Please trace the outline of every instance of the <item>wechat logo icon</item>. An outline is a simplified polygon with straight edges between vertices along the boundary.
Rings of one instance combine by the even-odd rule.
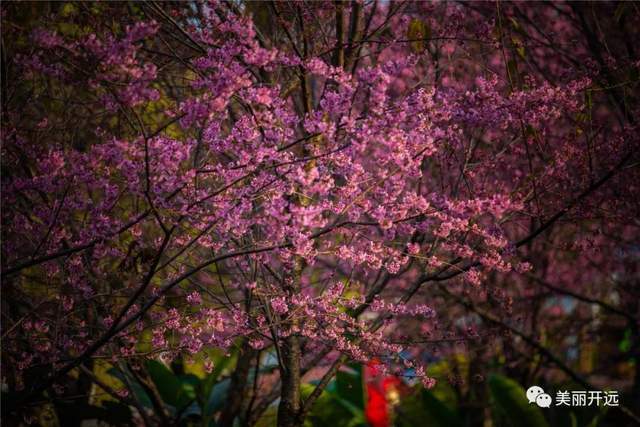
[[[552,402],[552,398],[549,394],[545,393],[541,387],[537,386],[532,386],[527,389],[526,394],[529,404],[536,403],[539,407],[546,408],[550,407]]]

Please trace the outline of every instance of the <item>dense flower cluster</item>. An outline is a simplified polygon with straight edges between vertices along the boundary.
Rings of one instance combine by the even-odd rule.
[[[430,281],[450,280],[466,289],[480,289],[487,274],[525,274],[532,266],[517,253],[519,239],[526,238],[529,217],[546,219],[573,203],[575,197],[625,156],[639,138],[630,122],[589,138],[591,164],[578,146],[595,74],[586,72],[568,76],[560,65],[550,80],[529,76],[505,78],[501,69],[503,43],[486,22],[473,28],[428,23],[451,57],[442,63],[442,85],[429,79],[441,70],[403,38],[415,11],[393,17],[392,31],[350,69],[337,63],[317,45],[301,53],[294,43],[269,43],[255,29],[250,17],[211,2],[196,25],[183,27],[185,45],[197,54],[181,56],[162,36],[161,24],[150,20],[134,22],[115,32],[104,27],[79,36],[39,27],[32,32],[33,52],[20,55],[16,63],[28,84],[54,87],[61,92],[77,91],[75,110],[94,115],[81,148],[70,143],[59,116],[40,113],[36,130],[24,131],[19,111],[9,111],[2,125],[3,167],[11,172],[2,178],[3,279],[23,296],[31,311],[8,329],[2,359],[17,368],[16,387],[22,387],[22,373],[37,365],[61,366],[84,355],[126,358],[144,352],[171,357],[183,353],[195,354],[208,347],[231,348],[239,337],[256,349],[278,346],[290,336],[300,336],[312,352],[338,352],[363,363],[376,357],[389,364],[413,368],[427,386],[434,384],[418,360],[405,357],[415,346],[397,344],[395,323],[418,318],[424,329],[434,330],[442,316],[436,302],[413,297]],[[455,38],[471,38],[488,51],[486,72],[464,58]],[[311,4],[303,23],[332,16],[332,6]],[[416,8],[444,8],[450,16],[462,13],[457,6],[423,4]],[[47,281],[44,294],[28,289],[34,277]],[[385,14],[371,12],[371,28],[385,20]]]

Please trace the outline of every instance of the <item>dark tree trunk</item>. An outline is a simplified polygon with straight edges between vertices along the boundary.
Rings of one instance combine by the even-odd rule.
[[[301,377],[300,366],[301,352],[299,338],[297,335],[293,334],[283,341],[282,349],[283,368],[281,373],[282,383],[281,399],[278,410],[278,427],[293,427],[301,425],[301,420],[298,419],[301,398],[300,389],[300,381]]]
[[[242,345],[235,369],[231,377],[231,382],[225,407],[222,412],[218,424],[222,427],[233,427],[234,419],[242,416],[243,405],[248,395],[249,386],[247,387],[249,382],[248,377],[252,362],[255,358],[256,352],[245,339]]]

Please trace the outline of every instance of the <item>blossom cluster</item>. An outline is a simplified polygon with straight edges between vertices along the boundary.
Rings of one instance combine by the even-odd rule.
[[[287,45],[266,44],[249,17],[211,4],[199,25],[184,27],[185,45],[197,54],[183,56],[163,38],[161,22],[139,21],[120,29],[70,35],[43,28],[32,31],[33,51],[17,57],[26,84],[77,93],[73,106],[91,126],[81,147],[74,145],[59,116],[33,112],[36,131],[25,131],[19,111],[11,111],[2,125],[3,167],[12,171],[2,180],[3,220],[2,253],[7,279],[34,309],[12,328],[4,344],[9,362],[21,372],[34,365],[59,364],[86,351],[104,335],[114,335],[110,343],[95,350],[95,355],[127,358],[149,349],[169,354],[197,353],[208,347],[228,349],[241,337],[258,350],[277,345],[295,334],[317,348],[329,348],[364,363],[375,357],[395,363],[406,348],[394,342],[391,325],[409,318],[434,325],[442,315],[433,302],[419,298],[424,283],[454,276],[465,288],[480,289],[487,274],[525,273],[531,266],[517,255],[516,243],[531,216],[547,218],[566,205],[561,189],[580,189],[584,183],[585,157],[576,155],[576,123],[585,112],[585,94],[594,83],[587,74],[550,82],[524,76],[521,86],[507,81],[501,73],[479,71],[460,59],[473,78],[458,79],[452,70],[441,84],[416,77],[437,72],[392,31],[388,46],[365,55],[352,72],[337,65],[319,48],[304,55]],[[637,138],[631,125],[613,130],[607,138],[593,137],[593,155],[606,166],[617,161]],[[485,25],[474,30],[480,41],[498,45],[488,61],[501,57],[500,44]],[[443,38],[456,39],[466,28],[433,24]],[[405,361],[428,386],[434,385],[418,362]],[[46,293],[31,289],[32,276],[46,278]],[[171,48],[162,55],[155,53],[164,43]],[[461,14],[457,7],[448,8],[448,15]],[[304,96],[290,95],[299,85]]]

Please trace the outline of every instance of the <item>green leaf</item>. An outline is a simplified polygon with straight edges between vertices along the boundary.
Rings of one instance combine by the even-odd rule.
[[[164,402],[174,407],[179,411],[191,403],[196,398],[195,389],[193,383],[195,376],[188,376],[193,378],[186,379],[177,376],[166,366],[160,362],[150,359],[147,363],[147,369],[161,396]]]
[[[316,401],[304,424],[305,427],[324,427],[328,426],[335,427],[365,427],[366,423],[363,409],[359,408],[351,402],[339,396],[335,380],[333,380]],[[315,390],[315,385],[309,384],[302,384],[302,394],[304,399]]]
[[[576,416],[574,412],[570,412],[570,417],[571,427],[578,427],[578,421]]]
[[[207,375],[205,379],[201,381],[199,392],[198,394],[200,399],[205,402],[209,402],[209,398],[216,383],[219,377],[230,362],[234,361],[236,357],[235,353],[230,357],[223,355],[213,358],[214,369],[211,374]]]
[[[144,389],[139,383],[136,379],[132,378],[130,374],[126,380],[125,375],[118,369],[114,368],[110,368],[107,372],[108,374],[121,381],[122,383],[127,384],[127,380],[131,383],[131,390],[134,395],[134,397],[143,406],[149,408],[153,408],[153,403]]]
[[[179,419],[182,420],[188,420],[189,418],[194,419],[201,419],[202,415],[202,409],[198,403],[194,402],[184,409],[180,414]]]
[[[463,425],[461,420],[455,412],[453,411],[441,401],[435,397],[433,393],[428,390],[422,390],[422,402],[426,411],[430,414],[432,419],[435,421],[437,425],[441,425],[444,427],[458,427]]]
[[[350,401],[346,399],[344,399],[338,396],[334,396],[335,401],[349,411],[354,417],[359,418],[357,417],[362,417],[364,413],[364,409],[359,407],[355,405]]]
[[[603,407],[601,408],[597,408],[601,411],[598,413],[592,418],[587,427],[596,427],[600,424],[600,420],[607,414],[609,408],[607,407]]]
[[[435,427],[461,427],[464,425],[458,413],[451,408],[444,402],[436,397],[432,391],[424,389],[420,386],[420,391],[404,399],[398,409],[398,425],[404,427],[419,425],[427,425]]]
[[[488,381],[495,417],[505,421],[506,424],[515,427],[548,427],[548,424],[538,406],[529,403],[526,397],[525,390],[513,380],[500,375],[495,374],[490,376]]]
[[[201,380],[196,375],[192,374],[186,374],[184,375],[179,375],[178,378],[181,384],[182,389],[185,394],[192,400],[196,398],[197,391],[200,387]]]
[[[630,351],[631,347],[631,329],[627,328],[624,335],[623,339],[619,342],[618,347],[618,348],[622,353],[626,353]]]
[[[358,364],[348,364],[351,372],[340,370],[336,375],[337,393],[340,398],[343,399],[362,411],[364,410],[364,393],[362,371],[362,365]]]
[[[203,411],[204,416],[208,417],[214,414],[222,408],[226,400],[231,381],[229,377],[219,382],[214,385],[209,396],[208,395],[207,403]]]

